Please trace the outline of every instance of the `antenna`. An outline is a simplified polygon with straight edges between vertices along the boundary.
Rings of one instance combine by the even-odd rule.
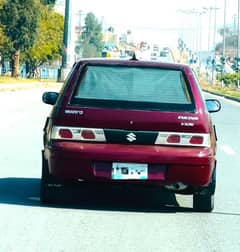
[[[136,55],[134,51],[132,58],[129,60],[138,61],[138,58],[137,60]]]

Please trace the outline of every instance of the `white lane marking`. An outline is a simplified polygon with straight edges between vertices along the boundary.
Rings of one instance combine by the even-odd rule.
[[[226,145],[222,145],[221,144],[220,149],[226,153],[227,154],[232,156],[236,155],[236,153],[230,146]]]

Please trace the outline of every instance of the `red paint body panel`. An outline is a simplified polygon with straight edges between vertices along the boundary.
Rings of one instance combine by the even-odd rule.
[[[60,142],[56,142],[52,145],[51,150],[47,149],[45,152],[45,156],[49,161],[50,173],[55,176],[61,178],[95,180],[111,180],[111,163],[113,162],[145,163],[152,167],[149,180],[156,180],[161,184],[170,184],[180,182],[195,186],[208,184],[214,167],[215,159],[212,151],[208,148],[198,148],[153,146],[126,146],[115,144],[102,144],[84,143],[66,142],[62,141]],[[98,163],[102,161],[102,166],[101,175],[96,174],[95,163]],[[159,166],[167,167],[159,172]]]
[[[187,120],[179,120],[178,116],[183,116],[187,117],[193,115],[192,113],[161,112],[147,111],[139,111],[114,109],[86,108],[77,107],[71,106],[67,106],[60,109],[62,111],[59,115],[54,122],[55,125],[67,126],[71,125],[72,126],[90,127],[101,128],[123,129],[138,130],[138,129],[145,130],[159,131],[168,129],[168,131],[192,132],[205,133],[209,133],[209,118],[204,115],[199,113],[193,116],[198,116],[199,120],[195,122],[193,127],[182,127],[180,122],[187,122]],[[84,112],[83,115],[67,115],[63,113],[65,109],[70,109]]]

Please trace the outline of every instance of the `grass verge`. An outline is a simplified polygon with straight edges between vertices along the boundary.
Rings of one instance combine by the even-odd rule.
[[[38,83],[43,82],[41,83],[57,82],[54,80],[44,80],[34,79],[16,78],[4,76],[0,76],[0,85],[3,84],[5,85],[10,84],[23,84],[21,83],[27,84]]]
[[[202,89],[205,91],[222,96],[227,98],[231,98],[232,99],[240,102],[240,89],[236,88],[228,87],[223,87],[220,83],[216,83],[212,85],[208,84],[205,80],[200,80],[200,84]]]

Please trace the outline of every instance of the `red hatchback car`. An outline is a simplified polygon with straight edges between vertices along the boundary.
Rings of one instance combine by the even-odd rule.
[[[42,95],[44,103],[54,105],[51,113],[46,122],[44,129],[44,146],[42,156],[41,202],[46,203],[51,201],[51,193],[56,187],[61,186],[70,181],[125,183],[142,183],[146,185],[158,185],[176,193],[193,194],[193,206],[195,210],[208,212],[213,209],[216,180],[216,136],[215,129],[210,116],[210,112],[218,112],[221,107],[219,101],[214,99],[204,100],[198,81],[191,68],[187,65],[146,61],[141,61],[134,59],[128,60],[106,59],[83,59],[74,65],[60,92],[47,92]]]

